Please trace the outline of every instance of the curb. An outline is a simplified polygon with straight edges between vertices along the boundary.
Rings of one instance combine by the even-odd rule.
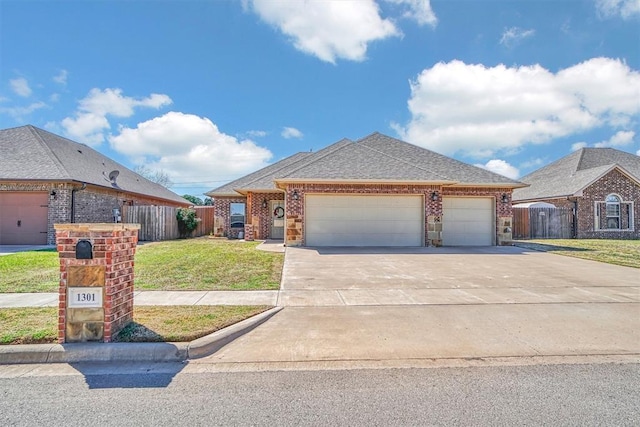
[[[130,361],[147,362],[179,362],[202,357],[212,354],[231,342],[260,325],[284,308],[275,307],[271,309],[191,342],[167,343],[80,343],[58,344],[33,344],[0,346],[0,364],[27,364],[60,363]]]

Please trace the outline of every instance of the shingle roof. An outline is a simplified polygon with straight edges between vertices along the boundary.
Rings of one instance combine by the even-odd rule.
[[[531,185],[528,187],[515,190],[513,196],[514,201],[524,200],[545,199],[570,196],[576,194],[615,167],[619,167],[640,182],[640,157],[635,155],[611,148],[582,148],[554,162],[523,177],[521,181]]]
[[[275,184],[276,177],[280,177],[296,169],[309,163],[310,159],[320,158],[340,148],[344,145],[353,142],[345,138],[337,143],[318,151],[314,153],[308,152],[303,152],[297,153],[259,170],[208,192],[205,194],[212,197],[221,196],[237,195],[238,191],[243,192],[252,190],[257,191],[279,191]]]
[[[32,126],[29,125],[0,131],[0,180],[74,181],[151,197],[185,205],[190,205],[188,201],[160,185],[150,181],[87,146]],[[109,173],[116,169],[119,173],[114,185],[109,178]]]
[[[206,193],[211,196],[233,195],[238,192],[276,190],[275,181],[359,181],[426,182],[462,185],[502,185],[508,187],[518,187],[524,184],[494,173],[376,132],[355,142],[346,138],[315,153],[299,153],[251,174]]]

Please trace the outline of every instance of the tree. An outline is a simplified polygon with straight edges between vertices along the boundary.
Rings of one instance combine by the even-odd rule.
[[[198,197],[192,195],[186,194],[185,193],[182,197],[187,200],[191,202],[195,205],[197,206],[201,206],[204,204],[202,199],[201,199]]]
[[[212,198],[208,197],[207,196],[204,200],[204,205],[207,206],[213,206],[213,202]]]
[[[134,172],[151,181],[163,186],[167,188],[171,187],[173,184],[168,174],[163,170],[152,170],[147,167],[143,165],[139,165],[134,168]]]

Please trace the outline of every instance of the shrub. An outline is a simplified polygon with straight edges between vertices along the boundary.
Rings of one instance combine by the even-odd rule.
[[[191,208],[178,208],[176,215],[178,223],[178,227],[181,238],[189,237],[196,228],[201,219],[196,217],[196,211]]]

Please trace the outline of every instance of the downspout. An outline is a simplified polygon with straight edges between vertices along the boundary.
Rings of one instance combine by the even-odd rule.
[[[71,223],[75,223],[75,192],[84,190],[86,187],[86,183],[83,182],[81,188],[77,189],[73,188],[71,192],[71,210],[70,208],[71,217],[70,221]]]

